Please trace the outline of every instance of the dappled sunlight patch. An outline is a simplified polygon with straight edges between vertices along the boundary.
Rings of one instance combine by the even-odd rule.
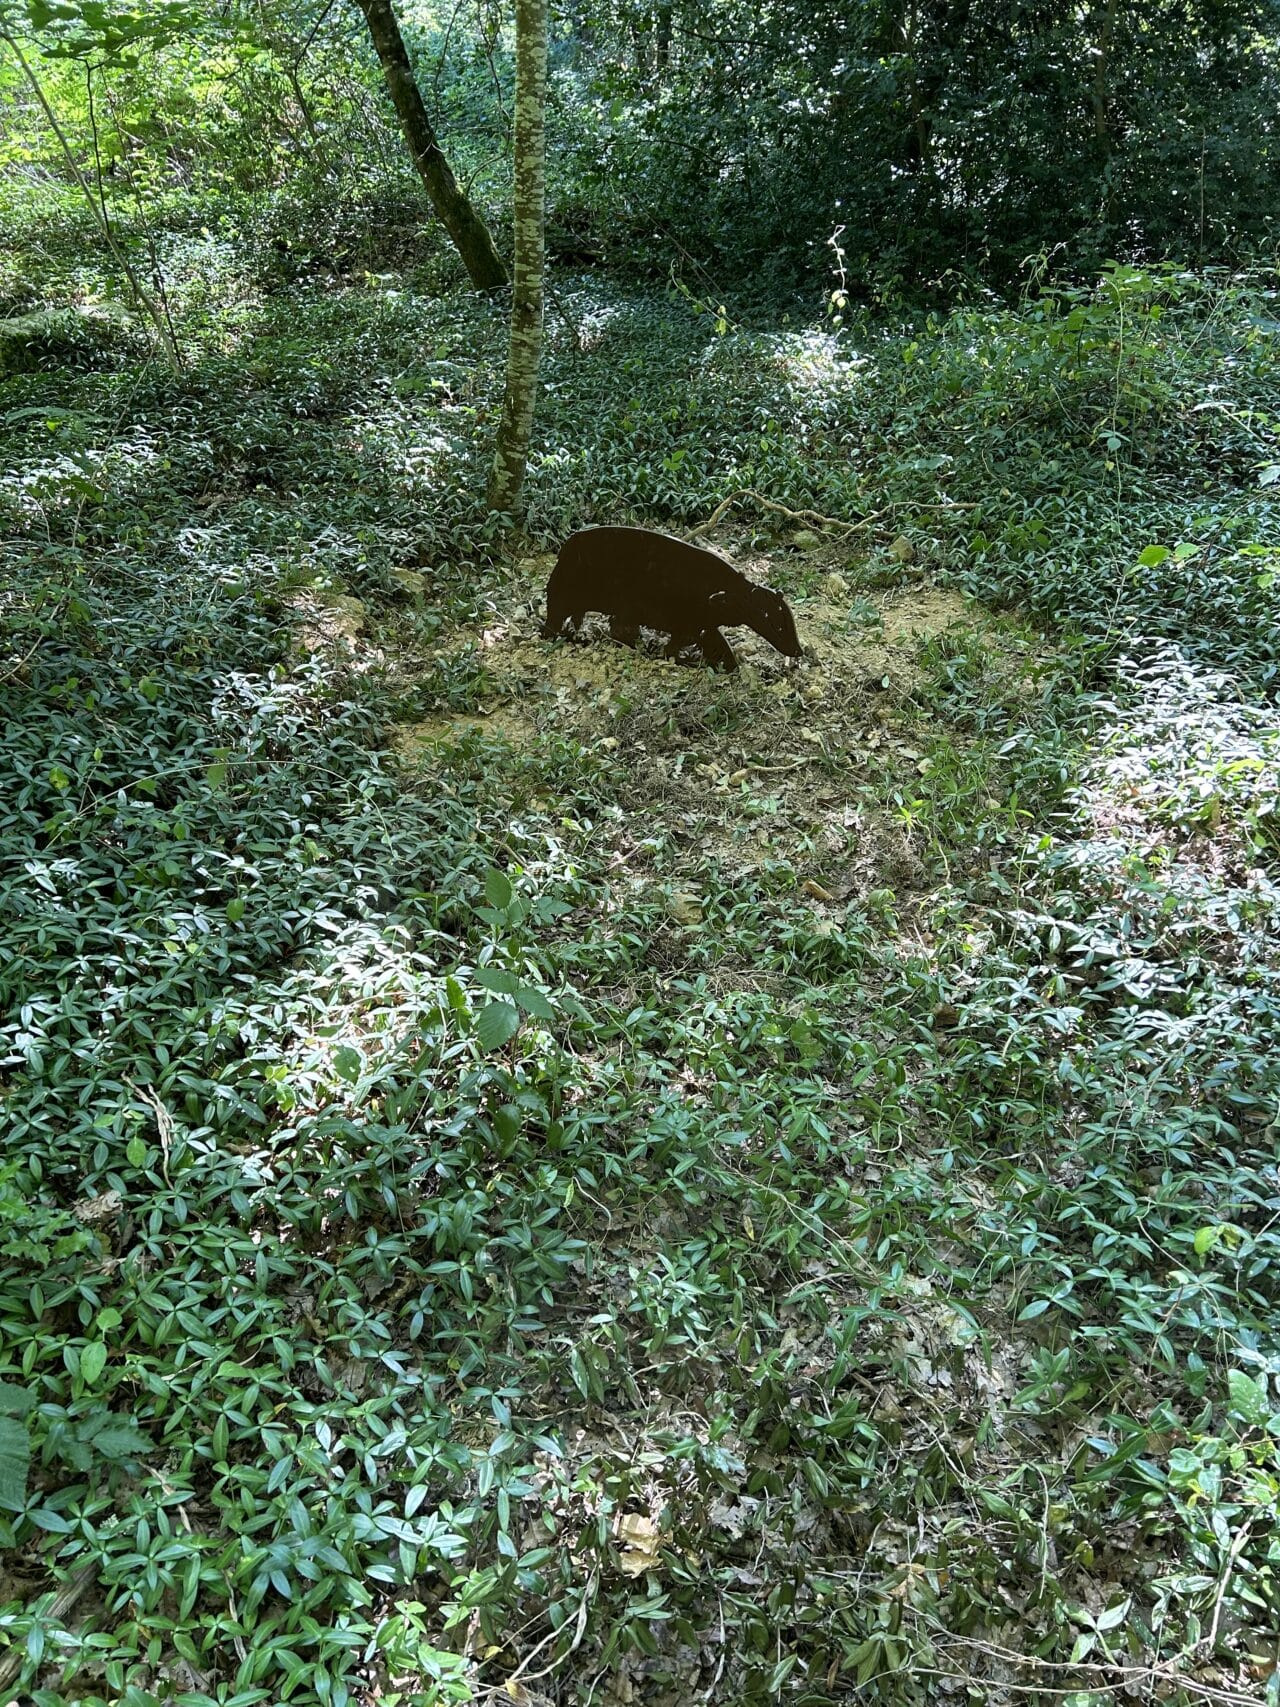
[[[554,348],[562,346],[584,353],[595,351],[609,338],[611,330],[622,317],[624,311],[619,303],[589,284],[581,288],[561,288],[547,317],[546,337],[549,346]]]
[[[447,416],[463,406],[453,404],[450,380],[441,377],[433,407],[434,420],[428,426],[418,412],[396,401],[377,409],[370,408],[348,425],[348,448],[353,458],[376,467],[384,479],[390,477],[398,491],[419,500],[432,498],[440,481],[456,479],[471,446],[472,430],[466,411],[452,431]]]
[[[1259,842],[1280,843],[1280,716],[1271,705],[1245,702],[1233,677],[1197,664],[1174,647],[1165,647],[1150,661],[1122,660],[1117,675],[1127,692],[1124,706],[1104,728],[1102,749],[1085,784],[1085,806],[1097,820],[1110,810],[1150,835],[1164,835],[1183,845],[1193,837],[1203,838],[1206,857],[1222,856],[1229,848],[1235,861],[1251,862]]]
[[[542,587],[554,561],[550,556],[521,564],[521,597],[471,630],[454,631],[451,647],[474,647],[488,672],[488,699],[494,705],[540,706],[544,725],[600,726],[600,722],[654,693],[661,702],[702,697],[709,703],[759,704],[761,710],[778,701],[813,704],[818,724],[843,714],[848,689],[861,698],[866,691],[892,687],[900,695],[909,692],[916,678],[915,660],[921,640],[973,622],[974,606],[957,591],[920,582],[904,590],[862,598],[851,593],[841,576],[827,576],[817,591],[790,591],[791,568],[750,550],[735,555],[745,571],[789,593],[807,655],[798,670],[747,628],[725,631],[741,664],[736,676],[655,656],[664,636],[652,637],[641,650],[612,643],[603,617],[589,615],[579,639],[540,639]]]
[[[533,756],[549,741],[565,737],[625,778],[624,792],[638,809],[690,842],[691,861],[719,861],[727,879],[781,858],[793,860],[807,888],[799,898],[817,934],[832,933],[851,901],[885,886],[903,895],[927,888],[927,871],[904,825],[884,818],[868,801],[868,779],[927,771],[927,742],[903,720],[903,709],[930,676],[925,644],[984,623],[984,614],[960,593],[914,575],[907,586],[861,595],[848,577],[823,570],[824,553],[774,559],[748,546],[733,555],[745,572],[788,591],[807,654],[797,669],[745,628],[727,631],[741,664],[731,676],[656,656],[662,637],[647,652],[611,642],[603,618],[589,618],[581,640],[541,640],[542,589],[553,558],[526,559],[517,567],[510,602],[494,599],[477,624],[444,636],[444,653],[472,655],[484,668],[474,707],[396,726],[391,744],[410,764],[471,740],[494,741],[516,755]],[[619,837],[619,884],[637,895],[652,881],[645,866]]]
[[[1272,1060],[1280,1035],[1280,897],[1268,837],[1275,787],[1275,720],[1271,708],[1244,700],[1235,681],[1167,649],[1121,668],[1122,698],[1094,703],[1093,742],[1069,816],[1033,845],[1025,887],[1006,909],[1007,950],[998,929],[975,954],[958,1047],[966,1057],[997,1038],[1010,1077],[1001,1125],[1028,1091],[1061,1110],[1062,1138],[1071,1142],[1055,1166],[1072,1189],[1084,1190],[1081,1157],[1103,1153],[1111,1166],[1119,1142],[1135,1156],[1240,1156],[1242,1167],[1259,1163],[1273,1148],[1276,1106]],[[983,961],[1008,967],[1001,977],[983,969]],[[1211,1188],[1231,1195],[1225,1174]],[[992,1116],[973,1108],[975,1124]]]
[[[838,334],[810,327],[759,340],[759,346],[767,352],[789,384],[797,401],[808,400],[814,392],[842,391],[864,382],[874,369],[873,360],[867,352],[858,350]]]
[[[266,297],[261,284],[257,281],[241,235],[225,228],[216,231],[207,228],[168,233],[161,250],[168,303],[175,315],[197,316],[216,305],[214,341],[225,350],[237,348],[261,317]]]
[[[1280,954],[1280,888],[1275,877],[1271,826],[1277,785],[1276,725],[1271,707],[1245,702],[1230,677],[1195,665],[1171,647],[1150,661],[1123,667],[1124,700],[1101,707],[1096,749],[1079,788],[1073,833],[1040,846],[1038,893],[1043,912],[1019,915],[1021,927],[1039,937],[1061,969],[1049,987],[1044,1016],[1063,1051],[1059,1076],[1082,1092],[1113,1074],[1140,1085],[1133,1117],[1138,1126],[1221,1134],[1228,1145],[1257,1137],[1276,1112],[1267,1061],[1280,1033],[1280,991],[1274,967]]]
[[[501,707],[492,712],[458,713],[396,726],[391,735],[391,750],[410,763],[432,756],[439,749],[457,746],[474,737],[483,740],[493,739],[513,749],[527,747],[538,739],[537,726],[513,708]]]
[[[805,623],[805,639],[824,680],[824,693],[836,695],[843,686],[877,695],[889,689],[895,698],[907,697],[922,680],[919,656],[921,642],[973,624],[980,610],[958,590],[919,580],[906,588],[864,595],[839,584],[843,576],[827,576],[815,594],[798,596],[796,603]]]

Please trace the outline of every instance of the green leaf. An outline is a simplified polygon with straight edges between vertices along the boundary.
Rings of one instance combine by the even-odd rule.
[[[511,997],[527,1013],[537,1018],[554,1019],[556,1011],[545,994],[535,986],[530,985],[504,969],[486,966],[476,973],[476,982],[489,991]]]
[[[491,869],[486,872],[484,883],[485,895],[491,906],[500,910],[505,910],[510,906],[514,895],[513,887],[505,874],[496,869]]]
[[[107,1347],[103,1340],[94,1340],[85,1345],[80,1354],[79,1374],[83,1382],[88,1386],[95,1385],[102,1373],[107,1359]]]
[[[147,1154],[147,1147],[144,1141],[136,1135],[130,1139],[126,1149],[127,1160],[134,1168],[141,1168],[145,1162]]]
[[[1156,545],[1150,545],[1143,549],[1138,558],[1138,565],[1144,567],[1156,567],[1164,563],[1170,557],[1170,552],[1167,547]]]
[[[359,1080],[363,1064],[359,1051],[348,1045],[342,1045],[336,1051],[334,1057],[334,1068],[339,1077],[347,1083],[354,1085]]]
[[[778,1661],[774,1667],[767,1686],[769,1695],[775,1695],[780,1693],[784,1684],[796,1666],[798,1656],[791,1654]]]
[[[569,1373],[574,1384],[585,1400],[590,1398],[590,1378],[584,1361],[579,1350],[575,1348],[570,1352],[569,1365]]]
[[[1265,1427],[1270,1420],[1271,1410],[1264,1384],[1240,1370],[1230,1370],[1228,1374],[1228,1387],[1230,1407],[1247,1422],[1257,1427]]]
[[[519,1027],[520,1017],[518,1009],[509,1002],[499,1001],[487,1004],[477,1016],[475,1024],[476,1038],[483,1050],[490,1052],[500,1048],[514,1036]]]
[[[37,1527],[48,1533],[64,1535],[72,1533],[74,1526],[67,1518],[50,1507],[43,1506],[30,1513],[31,1518]]]
[[[525,1012],[533,1017],[548,1020],[556,1018],[556,1010],[544,992],[532,986],[522,984],[517,987],[513,993],[516,1001]]]
[[[503,969],[495,967],[483,967],[476,972],[476,982],[489,991],[505,995],[514,995],[520,987],[520,980],[513,974]]]
[[[0,1415],[22,1416],[28,1413],[35,1407],[37,1400],[36,1394],[28,1389],[9,1382],[0,1382]]]
[[[1115,1628],[1123,1622],[1128,1615],[1131,1604],[1130,1598],[1126,1598],[1116,1606],[1107,1608],[1097,1617],[1095,1626],[1098,1631],[1107,1631]]]
[[[142,1456],[151,1450],[153,1443],[148,1436],[131,1424],[122,1421],[101,1430],[93,1437],[93,1448],[108,1460],[115,1461]]]
[[[25,1501],[27,1477],[30,1458],[30,1441],[25,1425],[8,1416],[0,1416],[0,1508],[12,1511],[21,1509]]]
[[[226,915],[229,922],[237,923],[244,917],[247,903],[245,897],[237,896],[226,904]]]
[[[49,769],[48,777],[52,787],[64,792],[69,788],[71,779],[67,772],[58,765],[54,765]]]

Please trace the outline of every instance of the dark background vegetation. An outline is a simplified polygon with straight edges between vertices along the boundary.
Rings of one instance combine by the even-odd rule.
[[[1023,0],[900,1],[839,7],[627,5],[557,13],[551,29],[551,250],[650,278],[704,264],[727,286],[810,289],[833,274],[835,232],[855,294],[910,299],[1021,285],[1028,257],[1045,254],[1057,272],[1088,276],[1109,259],[1219,263],[1253,258],[1272,241],[1280,182],[1275,117],[1280,89],[1274,0],[1154,0],[1066,6]],[[276,5],[203,13],[169,0],[140,22],[108,5],[33,6],[43,45],[74,55],[61,82],[67,128],[86,146],[85,65],[102,64],[104,39],[135,66],[114,65],[98,93],[98,154],[121,219],[126,167],[136,201],[172,192],[168,221],[200,222],[206,197],[224,218],[243,208],[261,245],[289,245],[293,270],[396,263],[421,219],[421,202],[356,9]],[[448,152],[490,218],[502,226],[509,175],[511,40],[499,7],[405,8],[402,23]],[[35,122],[11,58],[3,71],[14,117]],[[33,137],[10,127],[11,160],[22,160]],[[25,174],[28,208],[40,171]]]
[[[0,8],[0,1121],[0,1698],[28,1703],[757,1703],[1280,1700],[1280,1176],[1280,738],[1277,733],[1276,6],[1251,4],[598,7],[554,20],[548,343],[521,535],[482,505],[501,388],[505,304],[476,297],[424,205],[355,7],[41,4]],[[550,552],[577,525],[630,519],[687,532],[745,489],[709,538],[788,594],[811,655],[797,672],[745,635],[736,677],[536,635]],[[498,7],[399,9],[441,143],[506,249],[512,27]],[[31,66],[120,248],[160,304],[180,359],[165,363],[20,68]]]

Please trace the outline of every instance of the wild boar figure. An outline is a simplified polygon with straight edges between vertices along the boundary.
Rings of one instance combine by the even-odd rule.
[[[575,633],[589,610],[608,615],[612,637],[634,646],[642,626],[668,633],[668,657],[696,644],[706,662],[735,670],[737,657],[719,630],[721,626],[746,625],[786,656],[799,657],[802,651],[791,611],[781,593],[751,582],[717,553],[658,532],[627,526],[598,526],[579,531],[565,540],[548,583],[546,618],[542,632],[547,639],[559,636],[568,624]]]

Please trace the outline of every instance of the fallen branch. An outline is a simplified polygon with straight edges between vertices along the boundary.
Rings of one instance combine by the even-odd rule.
[[[843,534],[868,525],[878,517],[882,512],[854,523],[845,523],[812,510],[793,510],[765,497],[752,489],[739,489],[728,495],[716,508],[707,522],[692,530],[695,536],[707,533],[733,503],[742,498],[751,498],[764,508],[782,515],[792,520],[809,522],[814,525],[836,529]]]
[[[1179,1689],[1217,1707],[1246,1707],[1258,1698],[1237,1689],[1203,1681],[1178,1668],[1177,1658],[1152,1665],[1136,1665],[1117,1660],[1054,1661],[982,1640],[939,1629],[931,1618],[921,1620],[942,1647],[971,1649],[1012,1667],[1025,1667],[1040,1676],[1033,1686],[1004,1680],[1001,1686],[1003,1690],[1036,1693],[1038,1697],[1079,1695],[1082,1688],[1114,1695],[1122,1692],[1129,1696],[1144,1685],[1153,1685],[1158,1691]],[[973,1681],[967,1670],[952,1674],[938,1669],[936,1675]],[[1056,1672],[1063,1678],[1060,1686],[1046,1683],[1045,1675]]]
[[[738,489],[731,493],[717,506],[708,520],[692,530],[694,537],[708,533],[729,507],[741,498],[750,498],[767,510],[780,514],[791,520],[835,530],[840,537],[871,527],[894,511],[905,509],[920,511],[943,510],[970,510],[980,507],[977,503],[946,500],[923,502],[912,500],[892,500],[881,509],[853,522],[844,522],[812,510],[793,510],[765,497],[753,489]]]

